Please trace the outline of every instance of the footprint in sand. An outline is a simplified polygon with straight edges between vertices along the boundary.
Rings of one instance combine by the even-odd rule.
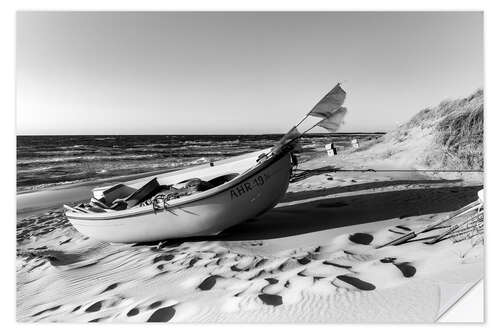
[[[32,315],[32,317],[36,317],[46,313],[51,312],[58,310],[61,306],[62,305],[59,305],[43,310]]]
[[[384,263],[392,263],[397,259],[393,257],[387,257],[379,260],[381,261],[379,262]]]
[[[110,316],[104,316],[106,317],[102,317],[96,318],[87,322],[91,323],[97,323],[110,318]]]
[[[180,293],[186,292],[188,296],[212,297],[203,292],[216,290],[223,301],[225,292],[227,296],[227,309],[231,311],[243,311],[261,308],[270,309],[284,305],[294,304],[304,298],[303,293],[311,292],[326,295],[348,292],[365,292],[384,289],[406,282],[418,272],[410,256],[406,256],[401,246],[379,251],[373,246],[390,237],[394,237],[393,232],[404,233],[412,230],[404,225],[392,226],[376,232],[355,232],[341,235],[330,243],[319,246],[282,251],[275,256],[251,255],[247,249],[254,244],[248,242],[243,255],[219,242],[180,243],[176,244],[161,243],[151,252],[145,250],[144,264],[150,273],[157,274],[183,272],[189,269],[193,269],[193,275],[181,279],[177,285]],[[94,322],[111,321],[117,318],[133,321],[164,322],[173,321],[184,321],[206,305],[193,300],[189,306],[184,303],[173,303],[166,298],[162,300],[147,298],[139,304],[134,300],[123,302],[125,296],[115,295],[118,291],[126,291],[128,284],[119,280],[115,280],[91,290],[98,298],[75,307],[70,306],[65,310],[75,317],[83,316],[84,320]],[[60,318],[62,314],[61,306],[52,303],[36,308],[32,320],[49,320],[50,316]],[[72,262],[71,254],[62,252],[50,253],[60,262]],[[38,255],[31,265],[37,265],[39,259],[50,268],[47,258],[40,259]],[[338,202],[328,206],[339,207],[348,205]],[[215,303],[206,304],[207,307],[217,307]],[[177,245],[178,249],[163,249]],[[48,249],[40,249],[45,253]]]
[[[165,304],[166,300],[158,300],[152,302],[140,305],[136,304],[133,308],[129,308],[129,309],[125,314],[128,318],[134,317],[146,312],[155,311],[151,315],[148,321],[167,321],[171,319],[164,312],[173,310],[173,306],[176,303],[166,302],[170,304]],[[172,308],[168,310],[163,310],[161,309]],[[163,308],[159,308],[163,305],[169,305],[167,306],[163,306]],[[172,314],[175,313],[175,309]],[[160,312],[157,311],[161,310]]]
[[[412,230],[408,227],[402,225],[399,225],[395,227],[406,231],[410,231]]]
[[[231,271],[237,272],[248,271],[248,268],[239,268],[237,264],[236,264],[234,265],[233,265],[230,267]]]
[[[111,284],[103,290],[100,294],[102,294],[112,290],[118,287],[119,283],[115,283]]]
[[[161,255],[154,258],[152,262],[155,263],[157,263],[161,261],[171,261],[175,256],[171,254],[163,254],[165,255]]]
[[[189,261],[187,268],[190,268],[194,266],[197,262],[201,260],[201,258],[197,257],[193,258]]]
[[[340,275],[335,278],[339,280],[340,280],[360,290],[367,291],[375,290],[376,286],[370,283],[357,278],[349,275]],[[341,287],[341,285],[336,285],[334,280],[332,283],[333,284],[338,287]]]
[[[405,278],[413,277],[416,273],[416,268],[408,262],[396,263],[397,258],[391,257],[387,257],[379,260],[382,263],[390,263],[397,267],[401,272]]]
[[[161,301],[157,301],[152,303],[148,306],[148,309],[154,309],[162,305],[164,303]]]
[[[261,299],[264,304],[274,306],[278,306],[283,304],[282,297],[278,295],[268,294],[261,294],[257,296]]]
[[[85,312],[95,312],[99,311],[102,307],[103,301],[99,301],[94,303],[85,309]]]
[[[204,291],[212,289],[215,286],[217,278],[219,278],[221,277],[217,275],[213,275],[208,277],[204,280],[202,282],[197,288]]]
[[[274,278],[266,278],[265,280],[269,282],[269,284],[274,285],[272,284],[276,284],[280,281]]]
[[[371,235],[366,233],[354,233],[356,234],[352,234],[349,236],[349,240],[354,243],[365,245],[369,245],[373,240],[375,238]]]
[[[80,305],[76,306],[71,312],[73,312],[71,313],[76,312],[81,309],[82,305]]]
[[[329,265],[334,266],[339,268],[350,269],[353,267],[348,265],[343,265],[329,261],[326,260],[324,261],[323,262],[324,265]]]
[[[59,245],[61,245],[69,243],[72,239],[70,237],[69,239],[59,242]]]
[[[306,265],[312,261],[309,258],[305,257],[302,258],[298,259],[297,262],[302,265]]]
[[[171,320],[174,316],[176,311],[175,311],[174,307],[169,306],[171,307],[164,307],[157,310],[151,315],[147,321],[148,322],[167,322]]]
[[[408,262],[404,262],[402,263],[398,263],[400,264],[393,263],[402,273],[405,278],[408,278],[414,276],[416,273],[416,268],[409,263]]]
[[[126,315],[128,317],[130,317],[138,315],[140,313],[139,309],[135,308],[134,308],[130,310],[129,310]]]

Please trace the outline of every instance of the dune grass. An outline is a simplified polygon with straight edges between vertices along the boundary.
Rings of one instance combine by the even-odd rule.
[[[458,100],[453,103],[453,108],[450,109],[437,124],[436,129],[436,143],[442,148],[445,153],[443,164],[457,167],[463,169],[483,169],[484,165],[483,144],[483,130],[484,126],[483,103],[483,91],[479,90],[467,98]]]
[[[483,146],[483,90],[479,89],[468,97],[455,100],[446,100],[432,108],[426,108],[419,112],[406,123],[400,126],[375,142],[364,145],[354,152],[370,151],[385,159],[397,159],[401,161],[406,161],[405,165],[412,165],[417,168],[425,168],[449,170],[482,170],[484,165]]]
[[[483,169],[484,162],[483,149],[483,128],[484,124],[483,111],[483,94],[482,90],[470,96],[468,99],[460,100],[457,108],[443,118],[437,125],[437,143],[443,147],[443,150],[447,152],[446,156],[453,156],[448,163],[457,163],[459,167],[469,169]]]
[[[392,135],[400,141],[406,140],[408,131],[414,128],[419,127],[423,129],[431,128],[435,138],[433,142],[434,146],[429,148],[429,153],[426,159],[429,165],[437,165],[443,168],[449,168],[465,170],[470,169],[478,170],[483,168],[484,163],[483,148],[483,128],[484,124],[483,111],[483,90],[479,89],[468,97],[455,100],[446,100],[442,102],[437,106],[433,108],[427,108],[419,112],[406,123],[396,130],[397,135]]]

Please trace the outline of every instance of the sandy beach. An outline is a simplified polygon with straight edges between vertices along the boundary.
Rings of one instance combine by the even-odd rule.
[[[40,213],[44,207],[54,207],[58,201],[80,201],[88,195],[89,184],[19,195],[17,282],[17,319],[22,322],[43,321],[58,322],[143,322],[147,321],[180,322],[434,322],[465,291],[483,277],[483,245],[476,237],[455,243],[448,240],[432,245],[424,243],[440,230],[426,233],[404,245],[381,248],[376,247],[402,234],[439,219],[475,200],[482,185],[482,174],[464,173],[455,177],[441,177],[438,173],[391,171],[391,160],[385,160],[386,171],[381,167],[382,161],[368,158],[372,150],[329,157],[325,154],[300,165],[295,178],[284,198],[275,208],[259,217],[231,228],[217,236],[143,244],[125,245],[98,242],[81,235],[69,225],[60,207]],[[343,171],[356,169],[365,170],[376,167],[379,171]]]
[[[394,10],[390,8],[347,11],[327,7],[304,11],[275,8],[256,11],[164,8],[160,10],[61,10],[53,7],[40,10],[19,9],[11,16],[14,42],[15,104],[16,213],[16,321],[22,323],[435,323],[484,277],[485,201],[484,176],[484,9]]]

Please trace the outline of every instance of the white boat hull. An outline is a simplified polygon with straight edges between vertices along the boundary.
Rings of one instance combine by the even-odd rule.
[[[276,205],[287,190],[291,169],[290,155],[287,153],[273,161],[266,162],[231,182],[221,191],[181,204],[169,206],[165,209],[156,210],[151,206],[128,215],[99,217],[98,213],[91,216],[70,212],[66,213],[70,222],[79,232],[92,238],[108,242],[125,243],[145,242],[177,238],[217,234],[225,229],[261,214]]]

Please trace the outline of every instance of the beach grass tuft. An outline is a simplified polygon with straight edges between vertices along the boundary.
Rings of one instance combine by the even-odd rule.
[[[389,159],[406,153],[410,147],[418,147],[418,159],[414,161],[416,167],[463,170],[482,170],[484,165],[483,144],[483,128],[484,124],[483,105],[483,90],[479,89],[468,97],[454,100],[445,100],[434,107],[421,110],[407,122],[379,139],[376,143],[371,143],[355,151],[367,150],[379,146],[375,150],[382,158]],[[407,156],[407,161],[412,156]]]

